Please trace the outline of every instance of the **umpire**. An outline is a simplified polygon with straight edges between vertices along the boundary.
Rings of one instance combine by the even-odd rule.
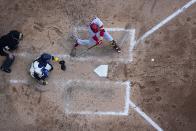
[[[13,30],[11,31],[7,34],[1,37],[0,40],[0,54],[1,56],[5,56],[6,58],[1,66],[1,70],[7,73],[11,73],[11,66],[13,63],[15,59],[15,58],[14,54],[10,53],[14,50],[17,49],[19,43],[23,38],[23,34],[20,32],[16,30]]]

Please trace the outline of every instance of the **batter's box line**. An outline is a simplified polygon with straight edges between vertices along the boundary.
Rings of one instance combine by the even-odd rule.
[[[73,83],[79,83],[84,82],[88,84],[93,84],[91,83],[98,84],[108,84],[123,85],[125,86],[125,90],[126,90],[124,98],[125,106],[124,105],[124,110],[119,112],[108,111],[104,112],[100,111],[95,112],[89,111],[83,111],[77,112],[65,111],[66,114],[72,114],[89,115],[106,115],[123,116],[127,116],[129,112],[129,103],[130,91],[131,87],[130,85],[130,81],[124,81],[126,82],[120,81],[95,81],[76,79],[78,80],[67,80],[66,82],[62,80],[53,80],[53,83],[57,85],[59,84],[63,86],[65,86],[69,85]],[[13,79],[9,80],[10,84],[28,84],[28,80],[20,80]],[[117,86],[117,87],[114,88],[121,88]]]
[[[106,111],[105,112],[99,111],[95,112],[89,111],[83,111],[75,112],[69,111],[65,111],[66,114],[73,114],[88,115],[107,115],[122,116],[127,116],[129,111],[129,104],[130,88],[131,88],[130,85],[130,81],[124,81],[126,82],[118,81],[92,81],[94,82],[87,80],[68,80],[66,84],[67,85],[68,85],[74,82],[79,83],[84,82],[88,84],[92,84],[92,83],[96,84],[100,84],[100,83],[105,85],[106,84],[111,84],[111,83],[116,85],[118,84],[127,86],[126,87],[126,95],[124,97],[125,104],[124,109],[125,110],[120,112]],[[115,88],[119,88],[121,87],[117,87]],[[62,83],[61,81],[60,83]]]
[[[79,112],[66,112],[66,114],[71,114],[69,115],[73,114],[86,115],[96,115],[107,116],[105,115],[109,116],[111,115],[114,116],[125,116],[129,115],[125,112],[96,112],[86,111],[83,111]]]
[[[110,81],[100,82],[102,81],[95,81],[91,82],[93,81],[76,80],[72,81],[74,80],[70,80],[69,82],[68,80],[68,84],[72,83],[73,82],[78,82],[76,83],[84,82],[90,84],[95,83],[99,83],[101,82],[103,84],[111,84],[109,83],[115,84],[119,84],[127,86],[125,87],[126,91],[126,95],[124,97],[125,104],[124,109],[124,111],[117,112],[109,111],[101,112],[103,111],[92,112],[94,111],[80,111],[76,112],[70,111],[65,111],[66,114],[72,114],[87,115],[105,115],[120,116],[128,116],[129,112],[129,103],[130,91],[131,87],[130,85],[130,81],[121,82],[119,81],[115,82],[117,81],[114,82]]]
[[[117,28],[113,27],[115,28],[106,28],[105,27],[106,31],[115,32],[127,32],[130,39],[130,42],[128,51],[129,55],[128,53],[128,58],[117,58],[114,60],[111,61],[118,61],[127,63],[128,62],[132,62],[133,58],[132,57],[132,52],[134,48],[136,43],[135,36],[135,29],[127,29],[116,27]],[[81,27],[76,27],[74,28],[74,32],[78,37],[78,31],[86,31],[89,29],[85,26],[86,27],[82,26],[79,26]],[[93,58],[85,58],[81,59],[80,57],[80,60],[84,61],[86,60],[84,59],[89,60]],[[124,42],[125,38],[126,40],[126,34],[123,38],[122,42],[120,43]],[[99,60],[100,58],[98,57],[93,57],[94,59]],[[102,61],[103,61],[102,59],[104,58],[101,58]]]
[[[130,63],[132,60],[131,56],[129,60],[122,58],[116,58],[110,59],[109,57],[107,58],[103,58],[91,56],[85,57],[71,57],[70,55],[66,54],[51,54],[53,55],[68,61],[71,60],[69,61],[82,62],[91,62],[95,61],[100,62],[106,62],[106,60],[109,64],[111,62],[115,62]],[[38,55],[33,54],[25,52],[21,52],[23,53],[14,53],[14,55],[19,57],[28,58],[30,59],[35,58],[41,55],[43,53],[38,53]]]
[[[134,29],[128,29],[116,27],[112,28],[104,28],[105,30],[113,32],[111,31],[115,32],[114,31],[118,32],[121,31],[130,32]],[[83,30],[86,30],[87,32],[88,28],[89,27],[83,26],[78,26],[80,27],[76,27],[75,26],[74,31],[81,30],[79,31]]]

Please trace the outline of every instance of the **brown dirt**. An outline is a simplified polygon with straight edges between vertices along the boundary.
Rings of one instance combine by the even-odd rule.
[[[99,16],[104,22],[106,27],[125,27],[130,26],[136,29],[136,38],[139,38],[141,35],[187,2],[188,0],[175,1],[167,0],[162,1],[154,0],[129,0],[125,1],[113,0],[103,0],[99,1],[91,0],[49,0],[45,1],[41,0],[0,0],[0,36],[12,29],[17,29],[23,32],[25,37],[17,53],[27,52],[35,55],[26,59],[17,57],[12,74],[6,74],[0,71],[0,131],[83,131],[128,131],[132,130],[137,131],[150,131],[155,129],[133,110],[131,108],[128,116],[106,116],[65,114],[65,88],[69,87],[62,82],[71,79],[97,80],[104,81],[105,79],[98,78],[92,71],[97,65],[102,64],[96,61],[89,62],[77,62],[73,60],[66,61],[68,70],[63,73],[55,64],[55,69],[50,78],[51,82],[47,87],[48,91],[40,93],[34,89],[38,84],[31,79],[27,72],[28,66],[34,58],[42,52],[47,52],[59,54],[68,54],[73,42],[69,38],[74,26],[85,25],[93,15]],[[115,81],[124,80],[131,80],[132,86],[131,99],[148,115],[165,130],[174,131],[192,131],[196,130],[196,101],[195,103],[196,68],[196,5],[194,5],[184,13],[174,19],[152,35],[143,43],[139,44],[134,51],[134,58],[132,63],[126,64],[119,62],[102,62],[109,64],[109,75],[108,80]],[[102,101],[106,104],[100,105],[102,111],[104,106],[109,110],[113,108],[117,110],[121,110],[123,104],[121,100],[124,94],[123,89],[110,86],[112,88],[104,88],[100,85],[77,85],[77,87],[72,86],[73,91],[70,94],[68,99],[82,99],[82,101],[88,101],[87,97],[91,98],[99,104],[100,100],[104,99],[111,100],[115,96],[113,104],[105,100]],[[97,48],[88,54],[103,57],[106,55],[112,58],[117,58],[114,52],[110,52],[109,48],[101,50]],[[9,79],[26,79],[29,84],[9,84]],[[119,41],[123,34],[114,34],[115,38]],[[125,51],[119,57],[125,57],[127,53]],[[85,93],[80,97],[75,94]],[[95,105],[91,109],[96,110]],[[4,59],[0,57],[1,63]],[[82,104],[81,101],[75,105]],[[154,63],[150,60],[154,58]],[[58,84],[58,80],[63,81]],[[88,87],[93,89],[87,90]],[[116,97],[120,97],[117,101]]]

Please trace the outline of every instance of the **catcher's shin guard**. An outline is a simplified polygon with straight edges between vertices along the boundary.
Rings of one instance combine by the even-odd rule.
[[[33,77],[37,80],[39,84],[43,85],[47,85],[49,83],[45,80],[46,78],[47,77],[42,77],[40,78],[38,74],[34,72]]]
[[[12,59],[8,56],[6,56],[6,58],[3,63],[1,67],[1,70],[7,73],[11,73],[11,68],[10,70],[12,63],[13,65],[13,63],[15,59],[14,55]]]
[[[112,40],[114,41],[111,41],[111,46],[112,44],[113,49],[119,53],[121,52],[121,50],[119,46],[117,45],[116,41]]]

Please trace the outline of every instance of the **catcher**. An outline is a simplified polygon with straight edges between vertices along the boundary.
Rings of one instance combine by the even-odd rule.
[[[40,84],[45,85],[49,84],[48,83],[46,80],[47,77],[48,79],[49,74],[53,69],[53,67],[51,63],[50,62],[51,60],[57,62],[61,65],[61,68],[64,72],[66,69],[65,62],[64,60],[60,60],[59,58],[46,53],[43,53],[40,57],[33,61],[33,63],[31,65],[30,71],[30,75],[37,80]]]

